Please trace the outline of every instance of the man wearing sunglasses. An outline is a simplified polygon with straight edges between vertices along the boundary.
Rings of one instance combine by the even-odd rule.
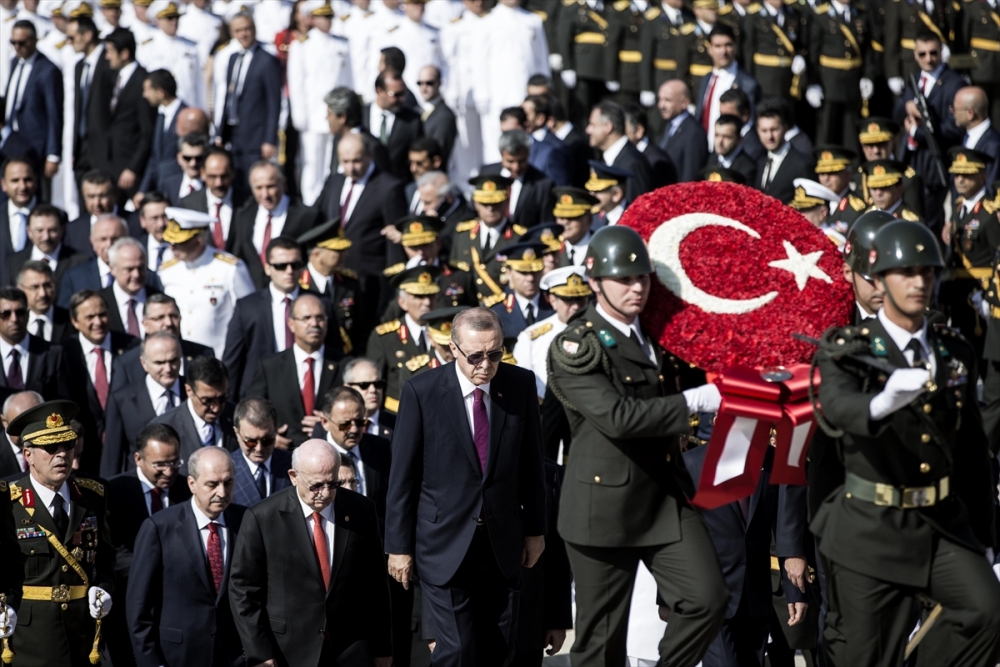
[[[27,328],[29,315],[27,295],[16,287],[1,287],[0,292],[0,363],[0,402],[13,394],[23,391],[35,391],[46,397],[55,398],[66,392],[61,378],[62,351],[59,346],[50,344],[43,338],[30,335]]]
[[[474,665],[488,667],[508,664],[516,645],[516,616],[522,567],[533,567],[545,545],[545,488],[541,446],[541,428],[533,374],[503,362],[503,332],[498,316],[486,308],[473,308],[460,313],[453,321],[450,347],[456,361],[419,374],[403,386],[396,431],[393,437],[393,458],[388,492],[385,549],[389,556],[389,573],[405,587],[411,586],[414,570],[419,573],[423,594],[423,619],[435,646],[432,658],[434,665]]]
[[[365,402],[365,416],[368,421],[366,433],[391,439],[392,430],[395,425],[395,415],[381,410],[385,395],[386,381],[382,378],[375,362],[369,358],[359,357],[347,362],[343,368],[343,381],[345,385],[351,387],[361,394]]]
[[[9,487],[14,523],[20,532],[18,540],[25,558],[23,596],[17,608],[20,617],[28,621],[17,626],[11,642],[20,663],[27,665],[86,665],[95,639],[95,619],[106,616],[112,609],[112,594],[119,595],[114,586],[115,552],[109,537],[107,501],[104,485],[87,477],[72,476],[73,449],[78,435],[69,424],[79,409],[71,401],[51,401],[27,410],[9,423],[8,431],[21,439],[30,472]],[[3,569],[9,569],[19,561],[7,558]]]
[[[167,195],[171,206],[176,206],[180,200],[204,188],[204,183],[201,177],[202,168],[204,164],[205,155],[210,144],[210,139],[207,134],[195,133],[190,133],[178,139],[176,149],[176,162],[180,168],[180,172],[164,176],[159,181],[158,189]]]
[[[234,415],[234,428],[241,453],[232,453],[235,470],[234,503],[248,507],[252,506],[279,491],[290,486],[288,471],[291,466],[291,452],[276,448],[278,416],[273,403],[260,397],[248,397],[237,405]]]

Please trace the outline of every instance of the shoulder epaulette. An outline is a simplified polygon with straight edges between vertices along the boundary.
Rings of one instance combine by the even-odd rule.
[[[748,14],[756,14],[763,10],[763,6],[759,3],[754,2],[749,5],[746,10]]]
[[[228,46],[228,44],[231,42],[227,41],[217,46],[214,52],[214,53],[218,53]]]
[[[239,260],[234,256],[227,253],[221,252],[214,253],[214,258],[225,262],[232,265],[237,265]]]
[[[478,221],[476,220],[470,220],[464,222],[458,223],[456,227],[456,232],[463,233],[471,230],[477,225]]]
[[[430,358],[429,354],[422,354],[408,360],[405,365],[410,372],[415,372],[419,369],[425,366],[430,362]]]
[[[916,172],[913,167],[907,167],[904,172],[904,176],[908,178],[912,178],[916,176]]]
[[[179,263],[180,260],[176,258],[171,258],[173,259],[168,260],[160,265],[159,271],[161,271]]]
[[[15,483],[10,483],[9,487],[10,497],[12,502],[18,502],[22,495],[22,489]]]
[[[533,14],[537,15],[545,23],[548,19],[548,13],[542,10],[536,10],[531,10]]]
[[[401,272],[406,268],[406,264],[402,262],[399,262],[383,270],[383,275],[387,277],[393,276]]]
[[[152,37],[141,42],[140,45],[145,45],[153,41]]]
[[[684,23],[680,28],[680,34],[685,35],[689,35],[694,32],[696,27],[694,23]]]
[[[919,216],[908,209],[903,208],[901,212],[901,218],[908,221],[918,222],[922,220]]]
[[[814,11],[815,9],[816,14],[821,14],[819,15],[825,14],[829,11],[830,7],[829,3],[823,3],[814,7]]]
[[[347,268],[339,269],[336,272],[345,277],[356,280],[358,279],[358,274],[354,270]]]
[[[390,34],[398,30],[399,26],[397,25],[398,26],[394,26],[386,32]]]
[[[56,50],[61,49],[68,43],[68,40],[63,40],[63,41],[56,43],[55,46]]]
[[[513,231],[519,236],[521,236],[527,233],[527,228],[521,225],[517,224],[513,224],[512,227]]]
[[[104,486],[95,480],[87,478],[78,477],[73,479],[79,487],[85,488],[98,494],[104,497]]]
[[[385,335],[397,331],[401,326],[401,321],[397,319],[380,324],[375,327],[375,330],[378,335]]]
[[[352,15],[348,13],[344,13],[346,14],[343,14],[339,17],[341,21],[347,21],[351,16]]]
[[[993,214],[1000,210],[1000,192],[998,192],[996,196],[992,199],[988,199],[984,198],[982,201],[983,207],[989,214]]]
[[[718,10],[718,16],[724,16],[730,14],[733,10],[732,5],[726,4],[722,8]]]
[[[579,3],[577,2],[582,2],[582,0],[562,0],[562,4],[567,7],[573,6],[574,5]]]
[[[505,296],[506,295],[502,292],[495,294],[482,298],[483,306],[489,308],[504,300]]]
[[[470,264],[468,262],[457,260],[449,262],[451,266],[461,271],[468,272],[471,270]]]
[[[848,200],[851,207],[853,209],[856,211],[861,211],[867,207],[866,202],[860,198],[856,197],[853,195],[848,195]]]
[[[553,323],[546,323],[539,326],[529,330],[529,336],[532,341],[539,337],[550,331],[553,327]]]
[[[959,12],[961,11],[961,5],[957,2],[953,2],[953,7],[954,11]]]
[[[619,0],[615,2],[612,5],[615,11],[621,12],[629,8],[631,1],[629,0]]]

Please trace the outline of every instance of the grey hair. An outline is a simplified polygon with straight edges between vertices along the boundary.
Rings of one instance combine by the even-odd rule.
[[[362,357],[357,357],[348,362],[343,368],[342,373],[343,382],[348,384],[353,381],[349,378],[353,377],[353,373],[354,369],[361,365],[367,364],[371,366],[376,370],[376,374],[381,378],[381,373],[378,364],[370,358]]]
[[[359,127],[362,123],[362,107],[361,102],[357,94],[352,89],[345,87],[336,87],[324,96],[324,102],[333,115],[345,117],[345,124],[349,127]]]
[[[527,132],[519,129],[505,131],[501,136],[499,142],[499,149],[501,153],[505,153],[515,154],[525,150],[529,150],[531,141]]]
[[[139,241],[129,236],[125,236],[115,241],[110,247],[108,252],[109,266],[115,267],[118,253],[124,247],[133,247],[139,250],[143,259],[143,263],[145,263],[146,254],[146,250]]]
[[[244,421],[253,426],[263,429],[277,426],[277,411],[273,404],[267,399],[257,396],[250,396],[241,400],[235,409],[233,420],[237,428]]]
[[[234,472],[235,470],[231,455],[227,450],[221,447],[200,447],[187,459],[188,476],[196,480],[199,478],[201,461],[200,459],[208,455],[206,452],[217,451],[224,453],[229,464],[230,472]]]
[[[464,311],[455,316],[452,325],[451,339],[457,346],[460,342],[460,332],[465,329],[478,332],[489,331],[494,331],[503,337],[503,328],[499,316],[492,310],[482,307],[475,307]]]
[[[38,402],[39,405],[45,401],[44,397],[36,391],[26,390],[27,391],[17,392],[10,395],[4,400],[2,407],[2,413],[6,416],[15,398],[28,394],[33,396]]]
[[[178,336],[168,331],[157,331],[146,336],[141,343],[141,355],[144,359],[148,344],[152,341],[161,340],[169,340],[177,344],[178,351],[182,353],[181,346],[181,340]]]
[[[126,222],[120,217],[114,214],[103,214],[98,216],[97,220],[91,229],[91,233],[93,233],[93,228],[98,223],[108,220],[114,220],[118,222],[123,237],[128,235],[128,228]]]
[[[302,462],[301,448],[296,447],[292,452],[291,468],[297,472],[301,469],[300,465]],[[338,470],[342,462],[342,458],[337,450],[333,445],[329,445],[329,448],[336,461],[336,467]]]

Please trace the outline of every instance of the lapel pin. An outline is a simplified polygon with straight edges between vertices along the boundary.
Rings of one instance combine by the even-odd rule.
[[[350,517],[346,515],[345,514],[344,520],[345,522],[349,522],[350,521]]]
[[[331,363],[327,365],[328,370],[333,371],[335,368],[334,364]]]

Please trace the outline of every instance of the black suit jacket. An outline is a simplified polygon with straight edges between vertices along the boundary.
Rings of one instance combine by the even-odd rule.
[[[70,322],[69,313],[66,309],[58,306],[54,306],[52,315],[53,323],[51,342],[57,344],[62,342],[66,336],[76,331]]]
[[[231,504],[222,514],[227,530],[225,567],[220,589],[216,592],[192,503],[184,502],[159,512],[144,523],[136,539],[135,552],[126,599],[128,622],[137,665],[141,667],[158,667],[162,665],[209,665],[219,667],[245,664],[230,605],[228,579],[233,560],[234,547],[239,535],[246,507]]]
[[[13,451],[11,449],[5,432],[0,437],[0,479],[7,481],[14,481],[22,477],[25,473]]]
[[[101,458],[100,476],[106,479],[118,474],[136,469],[132,454],[135,450],[138,433],[157,417],[144,377],[113,392],[109,395],[106,413],[105,440]],[[182,401],[187,398],[183,377],[180,383],[180,396],[175,400]]]
[[[116,73],[111,70],[103,52],[96,57],[96,63],[92,75],[85,108],[81,85],[84,59],[77,61],[74,70],[75,101],[74,126],[74,157],[76,161],[75,168],[79,169],[81,162],[88,168],[104,168],[105,164],[98,159],[105,149],[110,120],[110,110],[108,104],[113,90]],[[86,127],[86,137],[81,136],[80,131],[81,125]],[[102,43],[97,48],[103,51],[104,47]]]
[[[176,173],[174,174],[167,174],[162,177],[159,183],[159,190],[165,194],[171,206],[176,206],[178,202],[181,198],[180,191],[184,176],[183,173]]]
[[[730,168],[744,176],[748,185],[753,185],[755,177],[757,173],[757,164],[741,147],[736,148],[736,153],[732,158],[731,164]],[[705,167],[715,167],[720,165],[719,156],[713,152],[709,157]]]
[[[181,445],[181,457],[186,462],[178,471],[178,476],[186,477],[188,473],[186,461],[190,459],[191,454],[202,446],[202,440],[188,406],[188,401],[185,401],[175,408],[154,419],[151,423],[161,423],[170,425],[179,433]],[[227,403],[215,426],[222,433],[222,447],[231,453],[237,451],[239,447],[233,428],[232,416],[236,406],[231,403]]]
[[[122,320],[115,297],[113,286],[100,290],[100,296],[104,301],[108,309],[109,325],[110,330],[125,333],[127,328]],[[147,285],[146,290],[147,298],[154,294],[161,293],[161,290]],[[141,318],[138,323],[141,329],[142,325]]]
[[[702,127],[689,114],[678,126],[673,135],[669,135],[670,125],[668,121],[660,140],[659,145],[670,157],[677,169],[678,175],[678,182],[700,181],[700,171],[704,166],[708,157],[707,135]]]
[[[258,289],[264,288],[270,282],[265,273],[256,248],[253,243],[254,226],[259,206],[251,197],[244,205],[234,212],[229,237],[235,236],[233,253],[245,262],[250,275]],[[285,223],[281,235],[294,239],[315,226],[318,220],[318,210],[305,206],[292,198],[288,206]]]
[[[25,263],[31,259],[31,254],[34,246],[29,240],[24,249],[9,256],[5,261],[0,274],[0,284],[11,285],[16,284],[17,273]],[[53,273],[53,281],[58,291],[62,278],[69,269],[81,262],[84,258],[75,249],[64,242],[60,247],[57,256],[57,266]],[[6,213],[6,205],[4,209]]]
[[[123,353],[120,359],[119,372],[112,379],[111,391],[114,392],[134,382],[144,381],[146,373],[142,367],[140,359],[141,353],[141,346],[137,346]],[[194,357],[203,356],[214,358],[214,348],[190,341],[181,340],[183,363],[189,363]]]
[[[292,439],[293,447],[297,447],[312,436],[302,431],[301,421],[306,416],[299,384],[293,347],[284,351],[264,358],[259,363],[248,395],[261,396],[269,399],[277,409],[279,429],[282,424],[288,424],[286,436]],[[341,370],[335,358],[324,348],[325,355],[321,367],[313,369],[317,390],[315,405],[317,410],[327,390],[341,384]]]
[[[8,212],[6,194],[0,200],[0,258],[6,263],[9,257],[15,254],[13,243],[10,232],[10,218]]]
[[[651,140],[647,142],[645,150],[639,151],[646,159],[650,166],[652,174],[654,189],[668,185],[675,184],[678,180],[677,169],[670,157],[654,142]]]
[[[506,578],[514,582],[520,571],[524,536],[545,535],[545,492],[540,419],[533,373],[508,364],[501,364],[490,384],[489,448],[486,469],[482,472],[454,363],[447,364],[417,375],[403,385],[394,434],[387,509],[385,552],[392,554],[413,554],[422,580],[439,587],[448,583],[463,561],[477,529],[475,519],[484,514],[497,563]],[[449,461],[448,465],[423,465],[427,461]]]
[[[27,78],[23,92],[17,100],[17,108],[13,110],[9,123],[11,132],[3,144],[2,157],[22,157],[34,164],[36,175],[49,155],[62,156],[63,106],[63,82],[61,69],[40,52],[34,57],[32,68]],[[18,58],[14,57],[10,62],[9,75],[5,99],[14,95],[13,87],[18,83],[14,75]]]
[[[365,433],[358,445],[364,469],[364,478],[365,484],[364,495],[374,502],[377,515],[379,520],[380,534],[384,535],[386,504],[388,490],[391,461],[391,444],[388,438]]]
[[[365,129],[359,127],[357,130],[372,155],[372,159],[378,170],[384,173],[392,173],[392,165],[387,148],[375,137]],[[337,152],[340,136],[334,134],[331,162],[331,174],[339,172],[339,161]]]
[[[751,104],[750,115],[751,119],[755,117],[755,108],[761,97],[761,90],[760,86],[753,76],[741,68],[737,67],[736,77],[730,89],[742,89],[747,95]],[[704,103],[708,88],[712,78],[711,73],[702,78],[699,88],[696,106],[695,120],[701,126],[703,115],[706,111]]]
[[[182,100],[171,120],[170,124],[164,127],[160,121],[159,108],[155,109],[154,129],[152,139],[151,150],[145,172],[139,187],[139,192],[163,191],[166,177],[181,175],[183,171],[177,161],[178,145],[178,138],[176,130],[177,120],[181,111],[188,107]]]
[[[627,140],[622,149],[616,157],[612,165],[629,171],[634,175],[627,179],[626,190],[626,199],[630,202],[634,202],[639,196],[655,189],[654,178],[650,164],[639,150]]]
[[[234,479],[233,503],[249,507],[253,506],[263,500],[256,485],[256,481],[241,450],[232,453],[235,472]],[[292,485],[288,473],[291,466],[291,452],[275,448],[272,453],[268,468],[271,479],[270,496]]]
[[[392,174],[405,183],[413,179],[409,166],[408,150],[414,140],[424,135],[423,123],[418,112],[411,108],[404,106],[395,112],[395,116],[386,146],[388,151]],[[380,127],[370,128],[370,105],[365,105],[363,110],[362,121],[364,129],[377,138],[380,132]]]
[[[236,106],[239,123],[231,128],[232,149],[238,165],[244,162],[248,164],[260,156],[261,144],[267,143],[277,146],[282,84],[282,68],[278,60],[264,49],[260,42],[253,46],[253,56],[243,78],[243,85]],[[227,66],[227,83],[234,75],[237,54],[233,53]],[[226,100],[217,100],[216,104],[225,104]]]
[[[60,308],[68,308],[70,300],[73,294],[84,289],[99,291],[105,288],[101,281],[101,277],[96,258],[92,254],[90,260],[82,259],[85,255],[81,252],[71,267],[68,267],[59,286],[56,303]],[[147,286],[158,289],[162,287],[156,272],[148,272],[147,277]]]
[[[992,125],[983,134],[975,145],[974,149],[982,152],[990,156],[991,160],[988,166],[986,183],[987,185],[994,184],[1000,177],[1000,132]]]
[[[61,346],[47,342],[43,339],[29,334],[27,343],[28,353],[28,362],[27,375],[23,378],[24,384],[24,390],[35,391],[42,395],[46,400],[53,400],[66,397],[68,392],[67,379],[61,375],[63,359],[63,350]],[[9,387],[6,375],[1,371],[4,366],[0,365],[0,404],[9,396],[22,390]]]
[[[147,507],[143,487],[134,468],[130,471],[111,477],[106,483],[109,512],[108,520],[113,544],[116,550],[116,575],[126,582],[132,564],[135,541],[143,522],[150,516]],[[186,480],[175,476],[175,480],[168,492],[170,504],[180,503],[190,498]],[[118,592],[123,593],[126,588],[120,587]]]
[[[118,195],[120,205],[135,192],[148,162],[151,149],[156,112],[142,96],[143,84],[147,72],[140,65],[120,90],[117,104],[113,111],[109,110],[109,121],[107,139],[102,151],[91,141],[91,151],[96,161],[95,165],[108,171],[115,182],[126,168],[136,175],[136,184],[129,190]],[[117,72],[110,72],[111,79],[114,83]],[[110,95],[104,103],[110,103]]]
[[[590,170],[588,161],[595,158],[595,154],[589,143],[587,135],[578,128],[574,126],[562,141],[566,144],[572,154],[572,184],[577,187],[582,187],[589,178]]]
[[[771,176],[768,186],[762,188],[761,183],[765,173],[768,157],[766,151],[757,164],[757,171],[751,185],[785,204],[789,203],[794,197],[794,179],[803,177],[803,174],[810,175],[814,173],[814,163],[811,156],[804,155],[790,145],[788,151],[776,173]]]
[[[511,221],[516,224],[529,228],[552,218],[552,212],[554,205],[554,199],[552,192],[554,185],[553,181],[535,167],[529,164],[523,176],[521,189]],[[502,170],[502,163],[493,163],[482,167],[481,174],[488,175],[500,175]]]
[[[443,101],[439,101],[434,107],[430,114],[422,118],[424,135],[435,139],[442,148],[442,166],[446,172],[453,148],[458,135],[455,114]]]

